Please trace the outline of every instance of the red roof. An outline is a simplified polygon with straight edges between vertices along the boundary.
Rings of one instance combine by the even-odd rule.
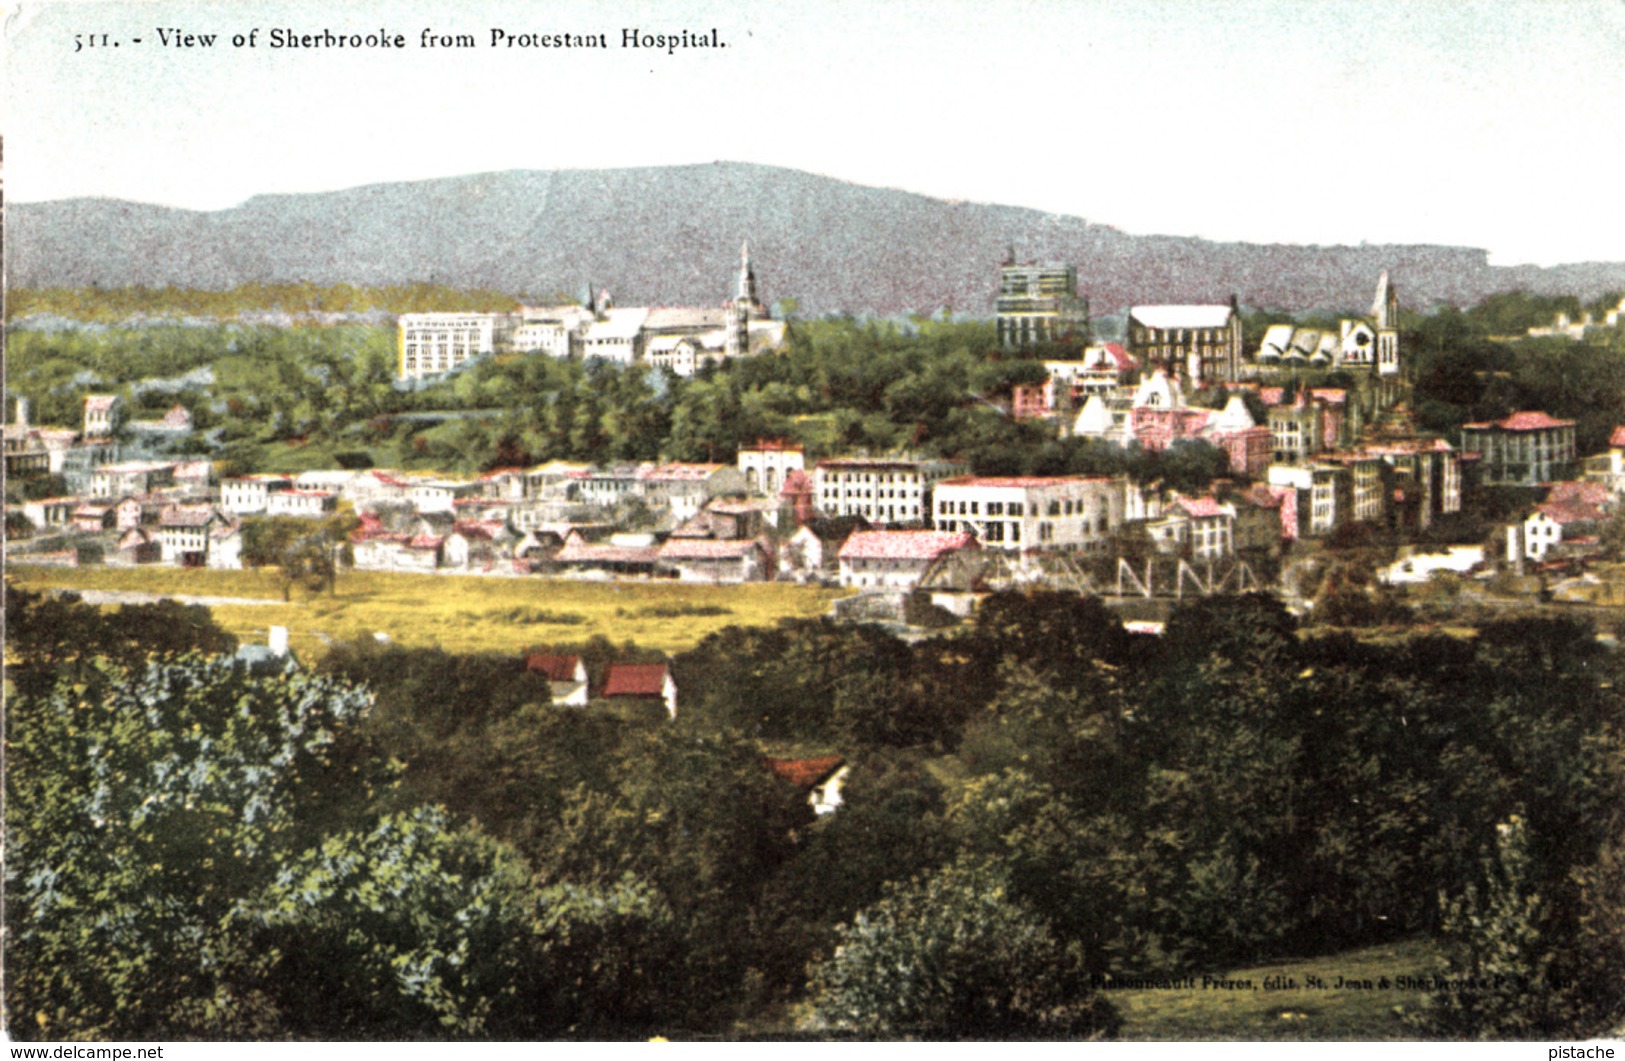
[[[620,696],[663,696],[668,672],[666,664],[627,664],[618,663],[609,665],[601,695],[606,698]]]
[[[1462,425],[1467,429],[1488,429],[1493,427],[1509,431],[1527,431],[1574,426],[1575,421],[1554,419],[1543,411],[1519,411],[1500,421],[1495,422],[1471,423]]]
[[[811,478],[803,470],[793,470],[787,474],[780,492],[783,495],[811,494],[814,490]]]
[[[1619,426],[1614,429],[1609,440],[1609,446],[1613,448],[1625,448],[1625,426]]]
[[[809,790],[830,776],[844,764],[844,759],[837,755],[798,760],[766,758],[765,763],[776,776],[802,790]]]
[[[933,559],[944,553],[960,549],[978,547],[975,537],[970,533],[917,530],[900,530],[896,531],[858,531],[849,536],[839,552],[839,559]]]
[[[1137,365],[1135,359],[1130,356],[1122,344],[1113,342],[1103,344],[1103,348],[1116,364],[1119,370],[1125,371],[1133,368]]]
[[[409,548],[423,550],[434,550],[440,548],[444,541],[444,536],[426,535],[413,536],[407,543]]]
[[[525,663],[527,672],[538,672],[544,674],[550,682],[569,682],[577,680],[577,668],[582,664],[579,656],[559,656],[533,653],[526,656]]]

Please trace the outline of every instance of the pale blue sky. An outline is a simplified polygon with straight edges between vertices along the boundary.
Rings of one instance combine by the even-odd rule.
[[[1015,204],[1083,216],[1131,231],[1301,243],[1432,242],[1488,247],[1496,264],[1625,259],[1625,0],[1011,0],[1002,3],[805,0],[788,3],[353,0],[341,3],[189,3],[149,0],[104,4],[54,1],[6,6],[5,192],[16,202],[99,195],[210,210],[262,193],[311,191],[492,170],[614,167],[743,159],[944,197]],[[650,30],[717,27],[730,48],[665,55],[613,48],[607,51],[491,50],[490,29],[619,34],[632,26]],[[266,35],[276,27],[406,33],[405,51],[272,51]],[[169,49],[155,42],[158,26],[221,34],[213,49]],[[475,34],[480,47],[462,53],[419,49],[423,28]],[[73,51],[74,33],[104,33],[122,45]],[[232,48],[229,37],[258,28],[258,48]]]

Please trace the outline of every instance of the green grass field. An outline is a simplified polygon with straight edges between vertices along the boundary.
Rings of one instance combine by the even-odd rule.
[[[609,583],[527,577],[513,578],[343,571],[332,596],[294,589],[292,603],[282,604],[282,585],[272,570],[218,571],[165,568],[33,568],[19,565],[7,569],[7,578],[20,588],[106,590],[265,600],[269,605],[222,604],[210,608],[217,622],[243,640],[263,641],[270,625],[286,625],[295,651],[318,651],[326,644],[387,634],[394,643],[416,647],[437,646],[451,652],[516,652],[532,645],[581,643],[596,635],[671,652],[684,650],[723,627],[772,625],[782,618],[821,616],[843,591],[774,583],[725,587],[659,582]]]
[[[1419,1036],[1402,1018],[1423,1008],[1425,992],[1381,986],[1385,977],[1391,986],[1396,977],[1437,975],[1436,950],[1424,939],[1348,951],[1319,958],[1281,962],[1213,974],[1213,980],[1250,981],[1251,988],[1204,987],[1199,976],[1194,989],[1110,991],[1109,995],[1125,1021],[1121,1037],[1128,1040],[1412,1040]],[[1265,985],[1295,983],[1295,987],[1265,989]],[[1314,978],[1325,986],[1308,987]]]

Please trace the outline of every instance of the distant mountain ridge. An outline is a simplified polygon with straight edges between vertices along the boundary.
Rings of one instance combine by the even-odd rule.
[[[222,289],[250,282],[385,285],[422,281],[499,290],[534,300],[607,288],[621,305],[713,305],[730,296],[741,241],[748,239],[765,301],[794,297],[803,315],[837,312],[886,315],[939,310],[990,316],[1000,263],[1012,246],[1021,259],[1073,261],[1095,314],[1111,314],[1134,302],[1224,302],[1233,292],[1246,305],[1291,311],[1366,308],[1378,273],[1388,269],[1406,307],[1471,303],[1513,288],[1590,298],[1625,286],[1625,262],[1497,268],[1482,249],[1427,245],[1309,246],[1215,242],[1187,237],[1134,235],[1080,218],[1003,205],[949,201],[758,164],[722,162],[701,165],[600,170],[516,171],[364,186],[335,192],[257,196],[236,207],[206,213],[103,198],[6,204],[8,283],[14,287],[147,285]]]

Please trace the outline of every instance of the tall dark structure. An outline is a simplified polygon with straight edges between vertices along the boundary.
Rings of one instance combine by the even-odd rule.
[[[1003,265],[999,292],[995,303],[999,343],[1002,349],[1018,349],[1057,341],[1070,335],[1085,343],[1088,339],[1089,315],[1087,300],[1077,295],[1077,276],[1075,266],[1063,263],[1015,263],[1013,253]]]

